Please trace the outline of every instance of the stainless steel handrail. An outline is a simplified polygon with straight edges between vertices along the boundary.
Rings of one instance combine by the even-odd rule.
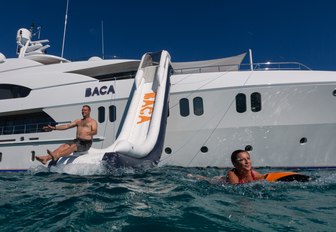
[[[258,71],[282,70],[311,70],[310,68],[303,64],[298,62],[267,62],[265,63],[255,63],[251,66],[250,64],[241,64],[221,65],[209,66],[197,67],[193,67],[178,69],[174,69],[174,74],[200,73],[207,72],[213,72],[234,71],[244,71],[251,70],[251,67],[253,67],[253,70]]]

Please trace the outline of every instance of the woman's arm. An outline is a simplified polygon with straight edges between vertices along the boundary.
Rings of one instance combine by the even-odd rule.
[[[238,184],[239,182],[239,180],[238,176],[233,172],[235,171],[229,170],[227,173],[227,182],[231,184]]]
[[[199,175],[187,174],[187,177],[192,178],[199,180],[207,180],[208,178],[204,176]]]

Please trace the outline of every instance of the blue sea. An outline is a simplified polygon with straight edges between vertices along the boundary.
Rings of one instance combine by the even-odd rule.
[[[19,173],[0,173],[1,196],[0,201],[0,231],[133,231],[156,231],[160,232],[169,231],[321,231],[335,231],[336,225],[336,170],[331,169],[311,170],[294,170],[312,177],[310,182],[269,182],[263,181],[240,185],[214,184],[189,178],[187,174],[198,174],[210,177],[225,174],[228,169],[206,168],[157,167],[150,169],[142,170],[126,169],[113,171],[112,173],[91,173],[87,175],[77,175],[59,172],[51,172],[47,170],[35,170]],[[270,169],[256,169],[260,172],[264,173],[280,170]]]

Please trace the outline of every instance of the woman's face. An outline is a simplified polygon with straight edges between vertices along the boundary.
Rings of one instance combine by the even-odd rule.
[[[237,156],[237,158],[234,166],[238,169],[240,170],[244,170],[248,171],[252,169],[252,164],[249,153],[247,152],[240,152]]]

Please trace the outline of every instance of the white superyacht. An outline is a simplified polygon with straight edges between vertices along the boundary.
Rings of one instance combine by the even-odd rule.
[[[250,56],[250,63],[247,67],[242,64],[245,54],[232,57],[206,61],[175,63],[168,60],[169,64],[164,71],[170,82],[169,96],[166,100],[168,104],[167,122],[156,164],[160,166],[207,167],[231,167],[230,154],[237,149],[245,149],[251,152],[254,167],[320,168],[325,167],[336,167],[336,72],[328,71],[313,71],[298,63],[278,63],[254,64]],[[117,59],[104,60],[94,56],[88,60],[72,62],[61,57],[45,54],[47,40],[32,41],[32,31],[22,28],[17,32],[18,58],[7,58],[0,53],[0,171],[16,171],[27,170],[42,164],[35,160],[35,156],[46,154],[47,149],[53,150],[65,142],[74,139],[75,130],[45,132],[42,127],[48,124],[55,125],[66,123],[81,117],[80,113],[83,105],[87,104],[91,106],[91,116],[98,121],[98,134],[94,137],[92,149],[93,154],[108,153],[120,136],[124,136],[123,127],[130,120],[127,115],[132,109],[130,98],[137,91],[135,78],[141,68],[145,69],[144,73],[151,73],[151,68],[145,65],[143,60]],[[135,133],[131,131],[132,142],[147,136],[150,132]],[[141,104],[133,110],[141,110]],[[144,83],[149,78],[145,76]]]

